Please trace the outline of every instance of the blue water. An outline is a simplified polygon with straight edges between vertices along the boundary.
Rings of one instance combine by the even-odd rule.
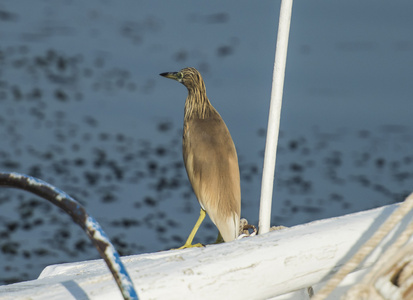
[[[253,224],[258,224],[260,186],[278,18],[279,1],[252,2],[242,1],[195,3],[189,1],[123,2],[107,1],[37,1],[14,1],[0,4],[0,170],[29,173],[55,185],[83,203],[99,222],[123,255],[163,250],[181,245],[198,217],[199,206],[187,180],[181,157],[181,130],[186,91],[183,86],[159,76],[160,72],[175,71],[187,66],[197,67],[204,76],[209,98],[227,123],[238,151],[242,180],[242,215]],[[412,4],[408,2],[398,3],[345,1],[295,1],[293,10],[276,172],[272,224],[290,226],[328,217],[337,216],[400,201],[413,190],[413,130],[411,124],[413,86],[411,82],[413,69]],[[7,283],[36,278],[44,267],[51,264],[97,258],[97,253],[79,228],[56,208],[25,192],[0,189],[0,282]],[[200,229],[195,241],[206,243],[215,241],[217,230],[208,219]]]

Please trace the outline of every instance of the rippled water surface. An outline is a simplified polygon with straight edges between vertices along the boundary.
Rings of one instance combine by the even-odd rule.
[[[210,100],[226,121],[238,150],[242,182],[242,216],[257,225],[265,131],[269,104],[279,4],[271,1],[259,3],[233,1],[196,4],[190,1],[174,2],[121,2],[105,1],[30,1],[4,2],[0,4],[0,170],[30,174],[53,184],[78,199],[101,224],[122,255],[158,251],[178,246],[183,243],[198,216],[199,206],[188,182],[182,160],[181,137],[185,87],[160,77],[159,73],[194,66],[203,74]],[[298,1],[294,5],[283,105],[272,217],[273,224],[290,226],[310,221],[372,208],[400,201],[413,190],[412,66],[413,62],[412,3],[387,5],[378,3]],[[0,192],[0,283],[9,283],[36,278],[44,267],[51,264],[97,258],[98,254],[81,230],[63,213],[43,200],[25,192],[2,188]],[[207,219],[196,236],[196,242],[209,243],[215,241],[217,230]]]

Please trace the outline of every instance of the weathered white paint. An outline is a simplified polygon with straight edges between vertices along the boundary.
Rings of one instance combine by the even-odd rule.
[[[268,299],[327,280],[330,274],[346,261],[373,233],[395,209],[397,205],[393,205],[341,217],[323,220],[228,243],[199,248],[169,251],[131,256],[122,258],[135,285],[140,299]],[[45,269],[37,280],[19,283],[0,287],[0,299],[123,299],[103,260],[90,261],[50,266]],[[371,265],[390,241],[381,244],[372,255],[363,262],[361,269]],[[303,291],[298,294],[278,297],[272,299],[303,299]],[[353,273],[346,280],[350,282],[359,279]],[[401,223],[395,231],[399,231],[407,224]]]

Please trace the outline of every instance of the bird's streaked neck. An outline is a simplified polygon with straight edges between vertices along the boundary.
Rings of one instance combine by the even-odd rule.
[[[188,95],[185,104],[185,114],[184,118],[187,120],[193,118],[197,118],[204,119],[209,117],[210,113],[213,108],[206,94],[205,86],[201,84],[200,88],[192,89],[188,88]]]

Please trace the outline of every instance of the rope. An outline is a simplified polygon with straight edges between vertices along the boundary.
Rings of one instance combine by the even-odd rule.
[[[404,245],[405,245],[408,240],[413,234],[413,221],[401,234],[397,240],[389,247],[372,269],[364,278],[362,282],[368,284],[374,282],[377,277],[375,274],[382,270],[400,249]],[[405,200],[413,203],[413,196],[412,198],[408,198]]]
[[[397,210],[393,212],[374,234],[358,251],[326,284],[312,299],[315,300],[323,300],[339,285],[341,281],[363,261],[367,255],[371,253],[382,240],[403,218],[413,207],[413,192],[406,199]],[[399,247],[400,247],[399,243],[406,240],[408,233],[402,234],[396,242]],[[408,227],[410,232],[410,227],[413,227],[413,225]]]

